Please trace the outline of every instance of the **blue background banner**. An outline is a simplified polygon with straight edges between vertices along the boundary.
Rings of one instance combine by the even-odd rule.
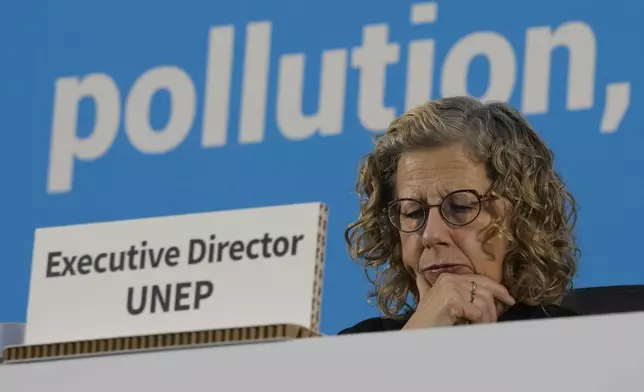
[[[340,1],[240,0],[235,2],[146,0],[128,1],[35,0],[6,2],[0,6],[0,179],[3,185],[0,226],[3,252],[0,261],[0,321],[23,321],[26,313],[33,232],[38,227],[323,200],[331,208],[322,320],[322,332],[332,333],[377,312],[364,301],[368,286],[359,267],[348,259],[342,231],[357,214],[357,200],[353,192],[358,162],[393,117],[429,98],[461,94],[508,101],[522,111],[555,151],[558,168],[581,206],[578,234],[583,254],[576,286],[591,286],[644,283],[644,262],[639,245],[644,210],[638,207],[644,191],[643,115],[644,55],[642,47],[644,4],[627,0],[581,1],[441,0],[437,2],[369,0]]]

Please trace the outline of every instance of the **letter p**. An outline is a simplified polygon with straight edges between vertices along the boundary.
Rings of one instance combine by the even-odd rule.
[[[103,74],[92,74],[80,79],[76,77],[60,78],[56,80],[55,89],[54,108],[47,185],[47,193],[66,193],[72,189],[74,170],[74,164],[76,159],[88,161],[98,159],[109,150],[117,134],[120,122],[120,96],[118,88],[110,76]],[[94,127],[90,135],[84,138],[79,138],[77,132],[79,103],[84,97],[93,99],[95,106],[95,122]]]

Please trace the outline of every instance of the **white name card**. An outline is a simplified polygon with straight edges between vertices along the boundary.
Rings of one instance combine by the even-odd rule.
[[[319,202],[293,205],[215,212],[38,229],[35,234],[25,344],[34,344],[209,329],[239,327],[280,323],[291,323],[318,330],[327,220],[327,207]]]

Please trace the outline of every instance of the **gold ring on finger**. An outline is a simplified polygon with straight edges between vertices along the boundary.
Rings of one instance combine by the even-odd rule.
[[[471,297],[471,301],[469,302],[473,303],[475,301],[476,297],[476,293],[477,285],[475,281],[472,281]]]

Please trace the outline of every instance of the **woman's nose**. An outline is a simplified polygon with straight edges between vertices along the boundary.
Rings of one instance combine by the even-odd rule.
[[[422,237],[423,245],[428,248],[438,245],[445,245],[449,244],[450,238],[450,229],[440,213],[440,209],[435,207],[430,210],[423,228],[422,229]]]

